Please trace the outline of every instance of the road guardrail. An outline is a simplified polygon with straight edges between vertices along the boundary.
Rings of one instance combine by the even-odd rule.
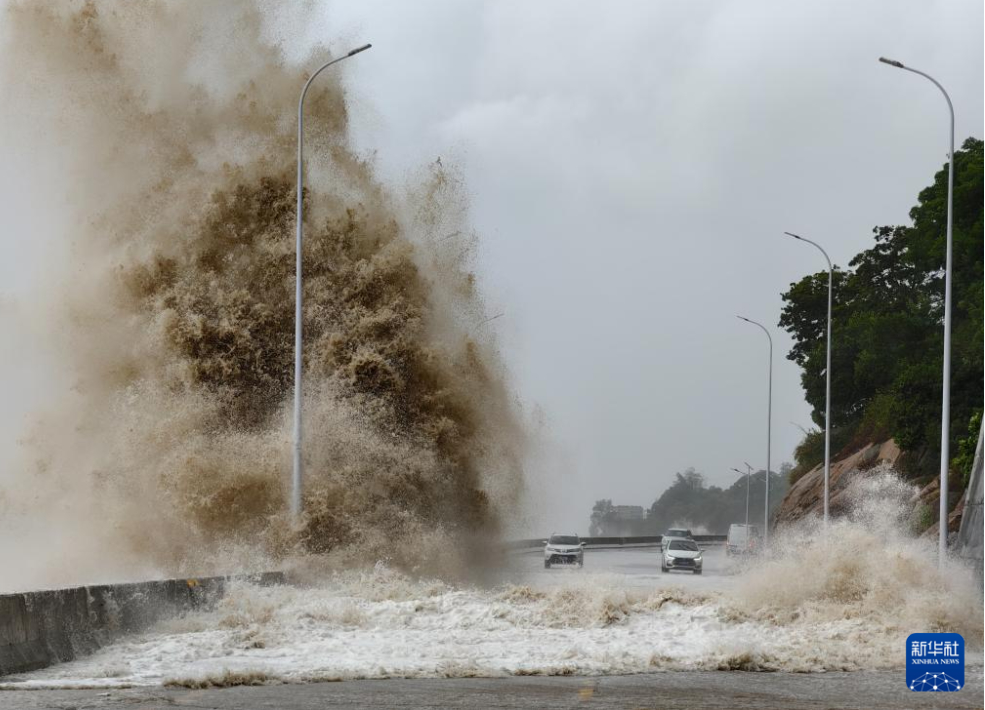
[[[584,537],[579,539],[588,548],[641,546],[646,544],[655,545],[661,543],[663,536],[626,536]],[[510,551],[523,550],[543,547],[548,536],[543,537],[511,541],[505,542],[505,548]],[[693,535],[693,540],[699,544],[725,543],[727,535]]]

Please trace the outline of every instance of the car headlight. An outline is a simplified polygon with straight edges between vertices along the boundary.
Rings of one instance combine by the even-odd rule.
[[[666,558],[669,561],[675,561],[676,559],[675,557],[667,553]]]

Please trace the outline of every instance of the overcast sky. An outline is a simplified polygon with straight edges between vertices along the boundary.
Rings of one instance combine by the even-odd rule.
[[[783,289],[805,274],[825,268],[820,252],[780,235],[788,229],[820,241],[840,266],[871,243],[874,225],[906,223],[917,194],[947,159],[947,118],[944,100],[930,82],[876,62],[884,54],[933,74],[948,88],[957,111],[957,138],[983,135],[983,13],[981,0],[847,2],[469,2],[437,0],[429,2],[333,2],[326,10],[329,32],[351,42],[373,41],[374,48],[346,66],[347,82],[358,101],[353,125],[360,145],[377,151],[379,166],[395,180],[436,155],[461,167],[472,196],[473,221],[481,237],[479,269],[492,311],[507,313],[495,323],[521,399],[544,410],[553,454],[531,474],[531,493],[538,502],[549,493],[556,504],[536,506],[546,517],[543,528],[586,530],[589,508],[597,498],[648,505],[680,470],[693,465],[713,483],[729,485],[743,461],[765,467],[767,342],[761,331],[734,318],[738,312],[768,324],[774,335],[773,464],[788,460],[810,419],[795,365],[785,358],[792,341],[777,326]]]
[[[839,266],[871,244],[873,225],[906,223],[917,194],[946,160],[947,121],[944,100],[930,82],[876,62],[880,54],[896,58],[934,75],[948,88],[957,111],[957,139],[983,135],[982,0],[635,2],[465,2],[461,0],[327,3],[324,26],[308,28],[337,51],[369,41],[374,49],[346,63],[344,73],[354,99],[353,131],[360,148],[375,151],[381,172],[396,184],[438,156],[461,170],[471,196],[472,221],[481,239],[477,264],[491,313],[506,312],[494,322],[518,395],[530,412],[539,408],[546,423],[546,454],[532,464],[530,494],[542,516],[535,528],[586,532],[592,502],[602,497],[647,506],[685,467],[694,466],[715,484],[730,485],[743,461],[765,467],[767,343],[761,331],[734,318],[740,312],[771,327],[774,339],[773,466],[788,460],[810,419],[795,365],[785,359],[791,341],[777,327],[783,289],[804,275],[825,267],[818,251],[782,236],[785,229],[819,240]]]

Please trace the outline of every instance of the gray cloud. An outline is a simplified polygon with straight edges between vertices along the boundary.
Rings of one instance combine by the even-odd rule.
[[[379,149],[380,165],[395,177],[435,155],[452,155],[464,170],[482,243],[479,268],[490,296],[507,315],[497,323],[523,399],[542,407],[558,457],[533,484],[534,497],[551,496],[543,526],[585,529],[591,503],[599,497],[646,504],[666,486],[674,472],[692,464],[718,484],[732,481],[729,469],[745,460],[764,466],[766,344],[761,332],[733,318],[737,311],[775,327],[781,304],[779,294],[791,282],[825,266],[819,253],[782,237],[782,230],[800,231],[822,242],[839,265],[870,244],[874,225],[904,223],[917,194],[946,159],[946,108],[933,86],[875,61],[882,54],[900,58],[937,76],[950,90],[958,112],[958,136],[982,135],[982,5],[975,2],[743,2],[715,3],[425,3],[330,7],[329,18],[358,28],[378,46],[347,78],[383,121],[355,130],[363,146]],[[784,358],[791,341],[774,327],[774,465],[789,459],[801,433],[792,423],[811,425],[796,367]]]

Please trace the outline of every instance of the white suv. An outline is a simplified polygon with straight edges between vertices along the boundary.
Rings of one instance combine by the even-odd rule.
[[[549,540],[544,541],[545,545],[544,552],[544,569],[549,569],[552,564],[577,564],[580,568],[584,563],[584,545],[577,535],[562,535],[552,534]]]
[[[670,541],[662,553],[661,571],[665,573],[675,569],[683,569],[698,575],[702,574],[703,560],[702,552],[698,546],[693,540],[675,539]]]

